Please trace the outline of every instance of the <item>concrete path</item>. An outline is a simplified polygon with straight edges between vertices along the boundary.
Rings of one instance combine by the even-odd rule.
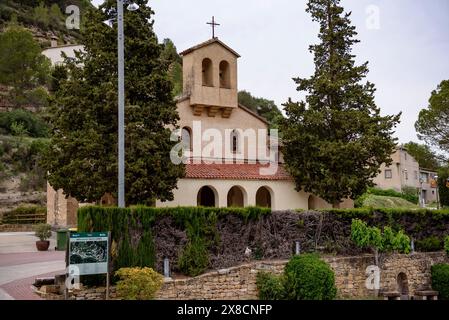
[[[41,252],[37,251],[35,244],[36,238],[33,232],[9,232],[7,233],[0,233],[0,300],[21,299],[40,299],[32,290],[31,286],[34,282],[35,278],[49,276],[56,274],[63,273],[65,269],[65,252],[55,251],[55,234],[51,240],[49,251]]]

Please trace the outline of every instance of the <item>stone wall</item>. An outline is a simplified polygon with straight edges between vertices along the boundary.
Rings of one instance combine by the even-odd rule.
[[[256,276],[259,271],[265,271],[277,274],[282,273],[287,260],[279,260],[277,261],[267,261],[253,262],[226,269],[210,272],[194,278],[178,279],[165,279],[165,283],[157,295],[157,299],[164,300],[211,300],[215,299],[236,300],[242,300],[257,299]],[[430,289],[431,285],[431,265],[438,263],[449,263],[447,255],[443,252],[435,252],[431,253],[416,253],[408,255],[397,254],[380,257],[380,292],[393,291],[398,291],[398,274],[404,273],[407,279],[410,296],[417,290]],[[366,298],[374,295],[374,291],[366,289],[365,282],[367,278],[366,271],[367,267],[374,264],[374,256],[369,255],[347,257],[337,256],[324,256],[323,258],[335,272],[335,281],[338,291],[338,298]],[[105,298],[105,288],[93,288],[75,291],[70,294],[70,299],[83,300],[100,300]],[[116,298],[115,288],[111,287],[111,300]]]

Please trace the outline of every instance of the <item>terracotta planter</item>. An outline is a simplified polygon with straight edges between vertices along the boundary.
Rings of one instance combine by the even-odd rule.
[[[36,241],[36,246],[38,251],[47,251],[49,247],[50,243],[51,242],[47,240],[45,241]]]

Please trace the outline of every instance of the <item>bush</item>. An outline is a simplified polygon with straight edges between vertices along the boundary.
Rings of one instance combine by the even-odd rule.
[[[432,252],[442,250],[443,246],[441,239],[435,236],[431,236],[421,240],[417,240],[415,243],[417,252],[418,251],[425,252]]]
[[[258,272],[256,279],[256,283],[258,290],[258,296],[260,300],[281,300],[285,299],[285,291],[284,280],[283,276],[274,275],[270,273],[264,272]]]
[[[35,226],[35,236],[39,238],[41,242],[42,241],[45,241],[50,238],[52,234],[51,231],[51,225],[47,224],[39,224]]]
[[[317,255],[311,254],[306,254],[293,257],[287,264],[284,271],[285,281],[286,298],[289,300],[333,300],[336,296],[336,291],[334,273],[327,263],[321,260]]]
[[[367,196],[367,195],[371,194],[375,195],[393,197],[398,197],[406,200],[414,204],[418,204],[419,200],[417,189],[412,187],[404,187],[403,192],[398,192],[393,189],[387,189],[387,190],[376,188],[369,188],[366,193],[359,197],[355,202],[355,207],[363,207],[363,203]]]
[[[39,222],[45,222],[46,220],[45,213],[46,215],[46,207],[40,206],[34,205],[36,206],[21,206],[14,209],[10,211],[4,213],[2,219],[2,223],[9,224],[31,224]]]
[[[47,137],[49,129],[48,125],[36,114],[24,109],[16,109],[14,110],[0,113],[0,133],[7,134],[18,134],[18,129],[20,126],[20,133],[26,133],[32,137]]]
[[[188,243],[184,249],[178,261],[178,265],[180,270],[185,274],[191,276],[196,276],[204,272],[207,268],[209,264],[209,255],[206,244],[204,239],[200,238],[196,238]]]
[[[117,282],[116,288],[118,296],[126,300],[150,300],[154,298],[156,293],[161,287],[163,283],[163,276],[153,270],[152,268],[145,267],[143,268],[121,268],[114,274],[122,280]]]
[[[442,300],[449,300],[449,264],[436,264],[431,267],[431,271],[432,287],[435,290],[439,292],[439,298]]]

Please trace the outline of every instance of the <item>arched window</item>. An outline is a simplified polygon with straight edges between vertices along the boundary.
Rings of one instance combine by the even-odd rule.
[[[231,133],[231,149],[232,153],[238,153],[239,151],[239,137],[238,133],[234,128]]]
[[[267,187],[263,187],[259,188],[256,194],[256,206],[261,207],[271,208],[272,204],[271,198],[271,194]]]
[[[231,88],[230,83],[230,67],[228,62],[223,60],[224,61],[221,61],[219,66],[220,86],[222,88]]]
[[[208,186],[203,186],[199,191],[197,197],[197,205],[200,206],[209,207],[213,207],[217,206],[218,200],[217,194],[215,190]]]
[[[188,127],[183,127],[182,130],[181,136],[181,140],[183,144],[185,152],[186,151],[191,151],[192,149],[192,148],[191,129]]]
[[[227,195],[227,206],[230,207],[244,207],[245,205],[245,198],[246,193],[245,192],[241,187],[237,186],[233,186],[229,191]]]
[[[204,86],[208,86],[212,87],[213,85],[213,69],[212,62],[209,58],[205,58],[202,62],[202,85]]]

